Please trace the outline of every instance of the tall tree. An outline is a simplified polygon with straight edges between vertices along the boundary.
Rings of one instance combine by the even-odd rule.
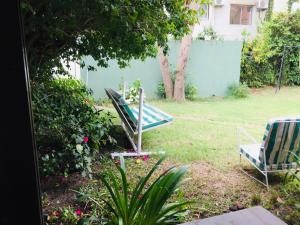
[[[188,60],[190,46],[192,42],[192,35],[194,27],[194,23],[189,26],[190,32],[184,36],[181,40],[179,55],[177,62],[176,70],[174,88],[172,82],[173,98],[177,101],[181,101],[185,100],[185,72]],[[162,56],[160,53],[159,60],[163,78],[166,94],[168,96],[170,95],[169,90],[170,92],[171,88],[169,88],[170,84],[169,80],[170,80],[169,64],[166,56]],[[203,7],[199,7],[203,4],[207,4],[211,1],[205,0],[200,0],[196,1],[185,1],[185,7],[199,16],[205,13]],[[208,11],[208,6],[207,9]]]
[[[51,79],[52,75],[55,71],[63,72],[62,60],[67,62],[72,61],[79,61],[82,56],[90,55],[94,58],[99,66],[108,66],[107,62],[111,59],[116,59],[120,66],[126,66],[131,58],[136,58],[144,59],[147,57],[155,57],[157,53],[157,45],[167,50],[168,35],[171,35],[179,39],[189,32],[191,26],[196,20],[196,14],[191,10],[185,6],[186,0],[117,0],[117,1],[105,0],[21,0],[21,4],[24,21],[26,41],[28,52],[29,67],[33,81],[39,82],[45,79]]]
[[[163,82],[167,99],[172,99],[173,97],[173,82],[171,76],[168,59],[163,51],[164,50],[160,47],[159,46],[158,53],[158,58],[162,75],[163,79]]]
[[[185,72],[188,60],[190,46],[192,43],[192,34],[188,34],[181,40],[180,51],[177,63],[176,72],[176,77],[174,87],[174,99],[177,101],[181,101],[185,100]]]

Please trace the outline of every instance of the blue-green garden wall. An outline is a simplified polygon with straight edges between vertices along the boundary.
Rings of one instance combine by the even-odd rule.
[[[191,46],[186,72],[187,82],[193,83],[198,89],[199,96],[204,97],[213,96],[225,96],[229,85],[239,82],[240,74],[240,65],[242,42],[238,41],[206,41],[194,40]],[[114,59],[109,63],[109,67],[105,68],[97,67],[95,62],[90,56],[83,59],[86,65],[92,65],[96,67],[98,71],[87,71],[87,67],[81,68],[81,79],[93,90],[95,99],[105,97],[104,88],[112,88],[117,89],[120,83],[124,80],[131,84],[135,79],[140,79],[145,90],[146,96],[150,98],[155,98],[157,86],[162,79],[161,72],[157,58],[149,58],[144,61],[136,60],[132,60],[129,67],[122,69],[119,68],[117,63]],[[170,49],[168,57],[172,69],[176,69],[176,63],[179,51],[180,42],[172,40],[169,44]]]

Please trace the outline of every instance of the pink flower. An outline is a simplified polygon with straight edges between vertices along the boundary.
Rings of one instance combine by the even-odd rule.
[[[75,210],[75,214],[78,216],[82,215],[81,214],[81,210],[80,209],[76,209],[78,210]]]
[[[83,138],[83,142],[87,143],[89,139],[87,136]]]
[[[149,160],[150,156],[149,158],[149,155],[144,155],[142,159],[144,160],[142,161],[146,161]]]

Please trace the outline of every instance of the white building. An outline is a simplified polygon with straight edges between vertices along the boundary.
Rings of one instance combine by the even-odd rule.
[[[246,32],[249,33],[249,37],[252,38],[257,34],[257,29],[260,24],[264,19],[268,8],[268,0],[213,0],[213,4],[203,6],[206,12],[202,17],[199,24],[195,26],[193,33],[193,37],[196,38],[200,32],[202,32],[205,27],[212,27],[215,32],[225,40],[242,40],[242,32]],[[274,0],[274,12],[287,11],[287,0]]]
[[[69,72],[69,74],[73,76],[76,79],[80,79],[80,65],[78,63],[74,62],[69,62],[69,68],[65,65],[67,64],[63,62],[64,69]]]
[[[274,0],[273,12],[280,12],[287,11],[288,5],[288,0]]]

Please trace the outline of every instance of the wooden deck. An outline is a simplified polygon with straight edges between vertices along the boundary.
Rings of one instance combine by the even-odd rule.
[[[262,207],[260,206],[256,206],[258,207],[254,207],[237,211],[209,218],[198,220],[195,221],[182,224],[180,225],[287,225],[287,224]]]

